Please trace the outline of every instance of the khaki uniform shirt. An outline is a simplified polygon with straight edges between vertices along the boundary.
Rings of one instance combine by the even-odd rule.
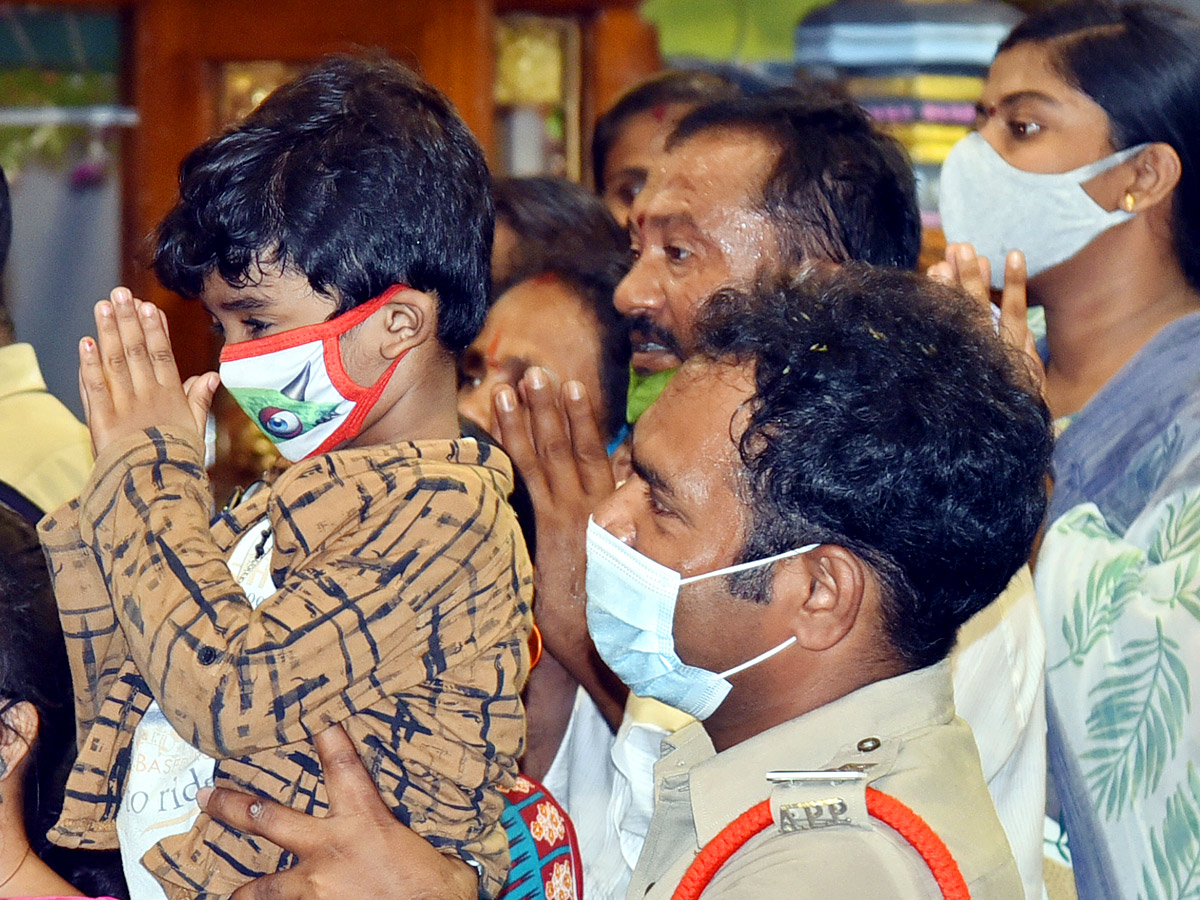
[[[87,428],[48,390],[39,368],[33,347],[25,342],[0,347],[0,478],[47,512],[76,496],[87,479],[92,467],[91,439]]]
[[[309,813],[328,808],[311,734],[341,721],[391,808],[436,847],[479,865],[483,893],[497,894],[507,873],[508,858],[499,787],[513,783],[525,733],[520,691],[527,673],[532,571],[507,496],[513,484],[509,462],[499,451],[470,440],[417,442],[338,451],[290,467],[272,487],[209,523],[210,498],[200,446],[166,429],[152,429],[106,448],[80,500],[44,519],[39,530],[53,573],[75,686],[80,750],[53,840],[64,846],[112,849],[134,731],[153,697],[179,735],[217,761],[215,784],[256,793]],[[257,875],[290,865],[291,859],[266,841],[239,835],[201,813],[192,831],[164,839],[143,860],[173,898],[223,896]],[[267,515],[275,538],[270,565],[277,592],[253,610],[226,565],[226,555],[247,529]]]
[[[655,814],[626,898],[630,900],[669,898],[698,851],[739,815],[766,798],[772,798],[774,823],[739,849],[717,873],[702,896],[707,900],[746,900],[785,896],[818,900],[941,897],[940,891],[925,861],[902,836],[865,813],[865,784],[896,797],[916,812],[947,845],[958,864],[974,900],[1021,900],[1023,891],[1015,862],[986,788],[971,730],[954,712],[949,663],[944,663],[876,683],[717,754],[699,722],[663,739],[663,754],[655,769]],[[774,788],[765,776],[772,771],[843,770],[839,776],[858,769],[866,773],[865,783],[795,783]],[[792,831],[779,827],[786,818]]]

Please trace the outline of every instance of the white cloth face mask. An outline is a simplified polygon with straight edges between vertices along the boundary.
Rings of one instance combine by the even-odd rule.
[[[692,582],[740,572],[811,551],[820,545],[815,544],[688,578],[638,552],[590,519],[587,530],[586,610],[589,632],[602,659],[636,695],[656,699],[702,720],[711,715],[733,688],[727,678],[762,662],[797,642],[795,636],[746,662],[718,674],[683,662],[674,648],[673,622],[681,586]]]
[[[1007,254],[1014,249],[1024,252],[1028,276],[1033,277],[1075,256],[1103,232],[1133,218],[1135,214],[1121,210],[1106,211],[1081,186],[1090,179],[1128,160],[1147,145],[1131,147],[1065,173],[1035,173],[1019,169],[1006,162],[979,132],[973,132],[956,144],[943,165],[940,178],[940,212],[947,241],[971,243],[978,254],[990,260],[992,287],[1002,288]]]
[[[378,401],[394,369],[408,351],[401,353],[373,385],[363,386],[353,382],[343,366],[340,338],[375,314],[407,287],[397,284],[375,298],[328,321],[226,346],[221,353],[219,370],[223,386],[284,457],[293,462],[331,450],[359,434],[366,416]]]

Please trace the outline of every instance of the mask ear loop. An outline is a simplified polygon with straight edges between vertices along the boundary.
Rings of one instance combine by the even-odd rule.
[[[821,545],[813,543],[765,558],[735,565],[727,568],[681,580],[681,585],[708,578],[724,575],[729,575],[770,564],[777,561],[810,552]],[[741,664],[719,673],[717,677],[723,679],[752,667],[781,652],[797,642],[798,638],[794,635],[780,644]]]
[[[760,654],[752,659],[718,674],[718,678],[726,678],[758,664],[781,652],[797,642],[798,638],[793,635],[777,646]]]
[[[704,579],[725,575],[733,574],[766,565],[787,558],[809,552],[817,548],[821,544],[814,543],[798,548],[786,551],[766,558],[750,561],[710,572],[681,579],[680,584],[683,585]]]

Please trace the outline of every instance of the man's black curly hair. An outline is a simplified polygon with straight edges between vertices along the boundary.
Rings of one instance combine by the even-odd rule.
[[[1000,341],[986,313],[963,294],[913,273],[859,265],[811,268],[786,280],[718,292],[705,305],[698,333],[700,355],[753,366],[757,393],[748,403],[749,423],[739,440],[751,523],[742,559],[762,558],[812,542],[845,546],[872,567],[883,585],[885,627],[898,658],[913,669],[944,659],[953,646],[959,626],[996,597],[1027,558],[1044,514],[1052,440],[1051,419],[1022,358]],[[763,578],[734,582],[742,596],[765,597]]]
[[[445,96],[399,64],[381,55],[330,56],[302,77],[276,90],[235,128],[190,152],[180,168],[180,200],[157,228],[154,267],[163,285],[188,297],[200,296],[205,279],[214,272],[235,288],[256,282],[260,264],[277,264],[305,275],[313,289],[338,301],[338,313],[353,308],[398,283],[438,295],[438,337],[453,352],[468,346],[485,318],[493,221],[488,172],[480,147]]]

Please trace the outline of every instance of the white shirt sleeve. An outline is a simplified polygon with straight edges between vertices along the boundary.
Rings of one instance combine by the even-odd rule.
[[[618,833],[611,823],[614,819],[613,804],[623,797],[628,803],[628,791],[615,783],[621,777],[610,756],[615,738],[606,721],[586,691],[579,687],[570,719],[558,751],[542,783],[567,812],[575,828],[583,867],[583,881],[586,900],[623,900],[633,869],[626,863]]]
[[[1046,769],[1045,670],[1046,643],[1029,569],[1023,566],[1002,595],[963,626],[951,658],[957,713],[971,725],[979,748],[983,772],[1018,865],[1028,899],[1041,898]]]

